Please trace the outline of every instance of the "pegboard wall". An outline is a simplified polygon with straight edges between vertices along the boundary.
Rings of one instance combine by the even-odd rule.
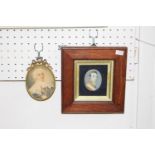
[[[45,59],[52,65],[54,74],[55,74],[57,80],[61,80],[61,53],[60,46],[91,46],[94,38],[95,38],[95,42],[97,46],[124,46],[128,47],[128,55],[127,76],[127,80],[134,80],[135,51],[135,42],[136,28],[134,27],[83,27],[78,28],[74,27],[43,28],[36,28],[30,27],[32,28],[0,28],[0,80],[25,80],[25,77],[27,70],[33,59],[37,58],[37,54],[34,49],[34,44],[38,45],[42,43],[44,48],[43,52],[41,52],[41,56]]]

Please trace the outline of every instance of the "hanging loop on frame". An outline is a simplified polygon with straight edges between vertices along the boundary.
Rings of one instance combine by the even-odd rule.
[[[37,43],[34,44],[34,49],[38,54],[37,59],[41,58],[40,54],[43,50],[43,43],[41,43],[41,49],[39,50],[36,49]]]

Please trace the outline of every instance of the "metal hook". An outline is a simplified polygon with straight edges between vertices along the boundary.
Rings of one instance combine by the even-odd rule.
[[[41,47],[42,45],[41,50],[37,50],[36,47],[37,43],[34,44],[34,49],[38,54],[37,59],[42,57],[40,57],[40,52],[44,51],[43,50],[43,43],[41,43]]]
[[[92,38],[92,45],[90,46],[96,46],[95,39],[98,38],[98,30],[97,29],[93,32],[91,34],[91,28],[89,31],[89,38]]]

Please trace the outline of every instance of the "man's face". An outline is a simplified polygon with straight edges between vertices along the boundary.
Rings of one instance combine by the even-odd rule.
[[[98,77],[97,74],[98,73],[94,73],[94,72],[90,74],[90,79],[95,85]]]

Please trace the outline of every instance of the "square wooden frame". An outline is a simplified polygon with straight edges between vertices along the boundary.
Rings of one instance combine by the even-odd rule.
[[[125,90],[126,76],[127,53],[127,48],[125,47],[64,47],[60,50],[62,50],[62,113],[123,113],[124,111]],[[89,101],[74,101],[74,60],[114,60],[114,68],[113,93],[113,97],[112,101],[94,101],[90,103]]]

